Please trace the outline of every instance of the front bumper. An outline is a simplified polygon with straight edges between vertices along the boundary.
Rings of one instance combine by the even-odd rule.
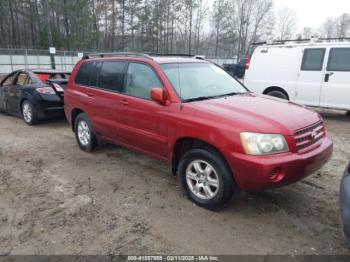
[[[242,190],[249,191],[261,191],[287,185],[295,182],[313,173],[323,166],[331,157],[333,150],[333,143],[330,137],[326,136],[323,140],[320,146],[309,152],[305,153],[293,153],[291,152],[266,156],[254,156],[236,153],[231,153],[231,157],[229,161],[230,166],[237,184]],[[272,176],[274,170],[279,170],[282,175],[281,179],[277,181],[273,181]]]
[[[349,165],[345,171],[341,182],[340,195],[340,204],[341,216],[343,231],[347,241],[347,244],[350,248],[350,162]]]

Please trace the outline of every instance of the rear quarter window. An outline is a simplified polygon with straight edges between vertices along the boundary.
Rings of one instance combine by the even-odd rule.
[[[84,62],[80,67],[76,77],[75,82],[80,85],[83,85],[88,86],[89,84],[90,76],[92,75],[94,68],[94,64],[96,63],[90,62]]]

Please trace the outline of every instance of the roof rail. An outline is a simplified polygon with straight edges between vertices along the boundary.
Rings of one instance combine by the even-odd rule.
[[[141,57],[153,60],[153,58],[149,55],[144,53],[132,52],[113,52],[109,53],[99,53],[85,54],[83,57],[83,59],[87,59],[95,57],[115,57],[120,56],[137,57]]]
[[[175,56],[186,57],[192,57],[195,55],[187,54],[182,54],[166,53],[147,53],[148,55],[153,56],[172,56],[177,57]]]
[[[291,39],[279,40],[275,40],[271,42],[265,42],[267,41],[253,43],[254,46],[263,45],[277,45],[289,43],[299,43],[312,42],[316,42],[335,41],[350,41],[350,38],[321,38],[311,37],[313,38],[301,39]]]

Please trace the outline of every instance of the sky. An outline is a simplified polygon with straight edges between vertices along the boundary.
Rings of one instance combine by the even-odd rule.
[[[297,19],[297,23],[298,31],[300,31],[306,26],[310,27],[314,29],[319,29],[327,18],[337,17],[344,13],[350,13],[350,0],[274,0],[274,9],[277,10],[286,8],[290,8],[296,12]]]

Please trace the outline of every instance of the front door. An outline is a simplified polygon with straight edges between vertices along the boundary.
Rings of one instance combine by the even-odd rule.
[[[8,106],[10,111],[15,114],[17,115],[21,115],[21,107],[20,103],[21,97],[21,92],[22,88],[26,85],[29,79],[29,77],[27,73],[21,72],[16,77],[14,85],[10,86],[7,91],[8,92],[7,99]]]
[[[306,48],[303,52],[303,56],[301,65],[300,70],[298,74],[297,85],[297,90],[296,97],[295,101],[302,104],[313,106],[320,106],[320,96],[324,75],[324,60],[326,49],[324,48]]]
[[[141,63],[134,63],[130,62],[128,66],[126,77],[124,93],[121,98],[120,104],[121,108],[121,113],[118,117],[119,125],[119,139],[121,143],[141,151],[163,159],[167,158],[168,129],[167,118],[168,106],[161,105],[151,100],[150,95],[152,87],[162,87],[163,85],[155,71],[148,65]]]
[[[321,97],[321,106],[326,107],[336,108],[350,110],[350,48],[331,48],[329,55],[328,62],[324,78],[324,83],[322,88]]]
[[[14,86],[16,77],[18,72],[14,72],[8,76],[2,81],[0,89],[0,109],[9,113],[12,113],[9,104],[10,89]]]

